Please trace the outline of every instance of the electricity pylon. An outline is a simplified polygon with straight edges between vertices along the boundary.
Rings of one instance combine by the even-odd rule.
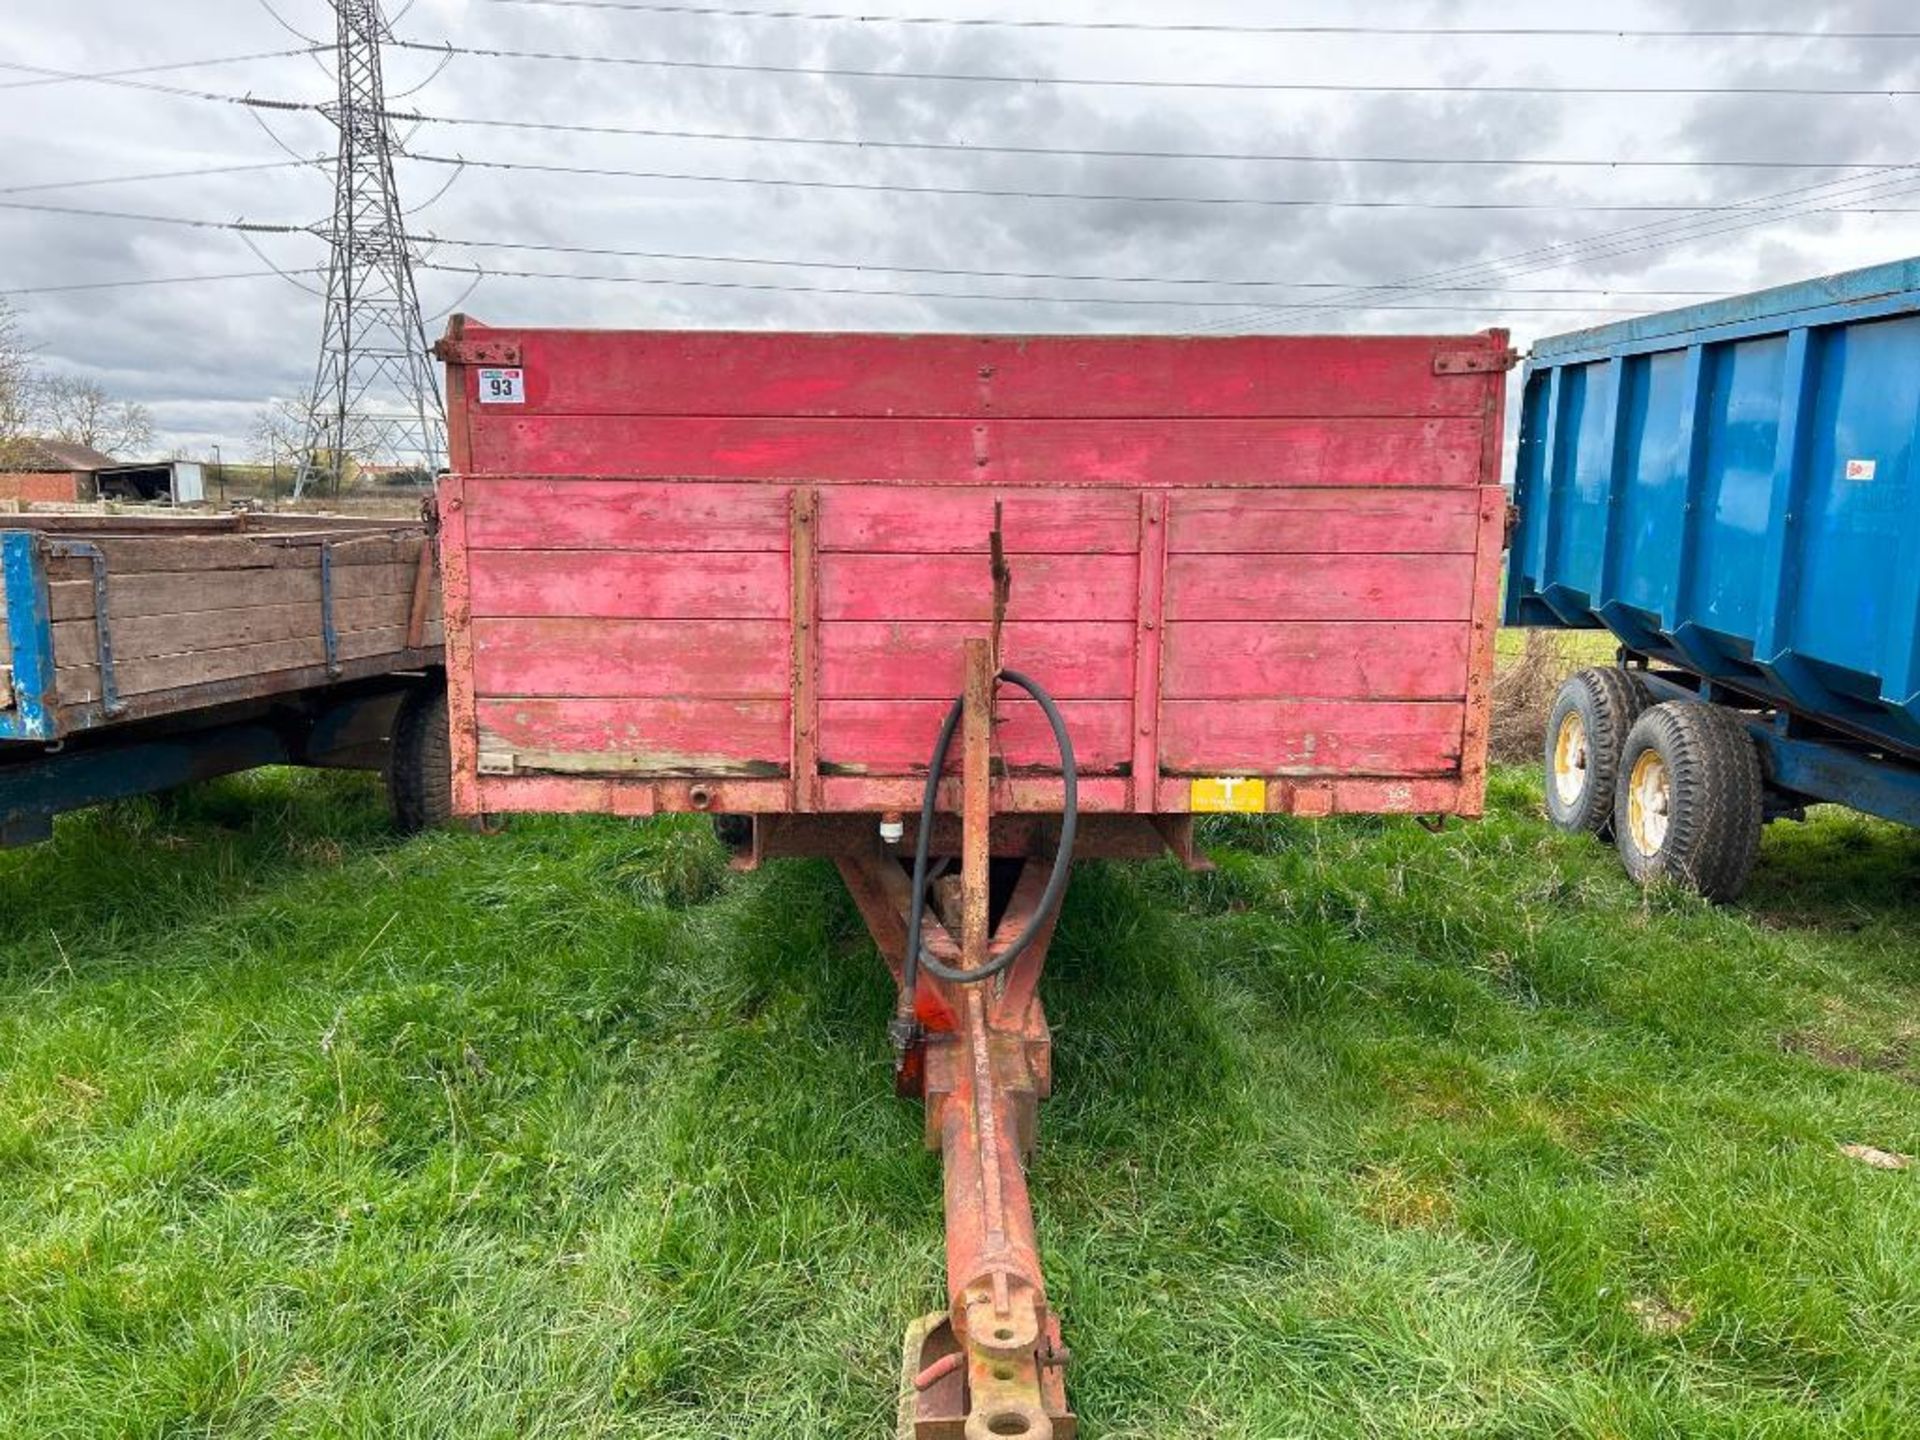
[[[338,129],[336,181],[323,331],[315,378],[306,409],[304,447],[294,489],[296,497],[317,480],[328,479],[337,492],[349,455],[361,463],[399,463],[437,470],[444,450],[444,409],[423,326],[393,165],[396,146],[386,108],[380,46],[392,36],[378,0],[331,0],[337,22],[337,103],[324,111]]]

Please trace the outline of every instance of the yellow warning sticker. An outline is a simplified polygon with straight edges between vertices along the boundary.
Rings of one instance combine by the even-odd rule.
[[[1231,812],[1264,813],[1267,808],[1267,788],[1265,779],[1220,777],[1216,778],[1197,778],[1191,781],[1190,810],[1196,813],[1218,813]]]

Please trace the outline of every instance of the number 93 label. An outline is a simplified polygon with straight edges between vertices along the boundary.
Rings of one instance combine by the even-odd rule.
[[[524,403],[524,371],[520,368],[482,368],[477,371],[478,385],[478,399],[480,404],[509,404],[518,405]]]

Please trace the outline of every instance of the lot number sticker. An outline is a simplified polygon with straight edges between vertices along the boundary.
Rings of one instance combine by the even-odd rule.
[[[1877,461],[1870,459],[1848,459],[1845,464],[1845,479],[1852,481],[1871,481],[1875,479],[1877,470]]]
[[[481,404],[524,404],[524,371],[519,368],[481,368],[478,372],[478,397]]]

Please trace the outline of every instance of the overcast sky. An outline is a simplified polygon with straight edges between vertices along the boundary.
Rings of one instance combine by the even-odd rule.
[[[1916,253],[1920,213],[1804,214],[1732,230],[1727,216],[1676,242],[1650,230],[1544,266],[1539,258],[1471,278],[1517,290],[1367,294],[1232,286],[1233,279],[1383,286],[1681,218],[1579,206],[1727,206],[1844,178],[1845,172],[1735,168],[1525,168],[935,153],[576,135],[430,122],[410,131],[398,181],[434,264],[766,285],[987,292],[1009,300],[875,296],[508,277],[471,277],[425,268],[418,280],[431,334],[452,305],[493,323],[1043,331],[1297,328],[1437,332],[1509,326],[1519,341],[1685,300],[1640,292],[1737,292]],[[434,56],[395,50],[386,72],[391,102],[437,116],[716,132],[1049,147],[1255,154],[1915,164],[1920,98],[1280,91],[984,84],[672,70],[460,55],[433,79]],[[1363,86],[1779,86],[1920,88],[1920,41],[1163,34],[737,18],[475,0],[419,0],[394,26],[401,39],[493,48],[859,69]],[[231,232],[0,209],[0,290],[36,289],[12,298],[45,369],[84,374],[151,408],[165,446],[237,458],[264,403],[302,395],[312,378],[321,302],[278,277],[45,293],[42,287],[259,270],[263,262]],[[323,223],[331,180],[316,167],[32,191],[13,188],[156,171],[330,155],[332,130],[315,114],[266,114],[198,98],[71,82],[0,91],[0,200],[228,221]],[[1298,0],[809,0],[806,10],[1106,21],[1484,26],[1920,29],[1913,1],[1566,0],[1553,4]],[[83,71],[283,49],[299,43],[255,0],[7,0],[0,60]],[[907,194],[449,167],[448,160],[1115,195],[1516,204],[1511,210],[1385,209]],[[463,247],[461,239],[848,264],[1220,281],[1174,285],[792,268]],[[310,56],[163,72],[152,81],[310,102],[332,98],[331,76]],[[258,241],[273,266],[305,271],[325,262],[319,241],[295,234]],[[289,25],[330,41],[332,12],[319,0],[274,0]],[[1867,192],[1853,205],[1920,208],[1920,169]],[[1034,295],[1179,300],[1179,305],[1056,303]],[[778,9],[775,0],[707,0],[723,9]],[[1843,193],[1819,191],[1795,204],[1845,204]],[[1322,306],[1279,316],[1260,305]]]

